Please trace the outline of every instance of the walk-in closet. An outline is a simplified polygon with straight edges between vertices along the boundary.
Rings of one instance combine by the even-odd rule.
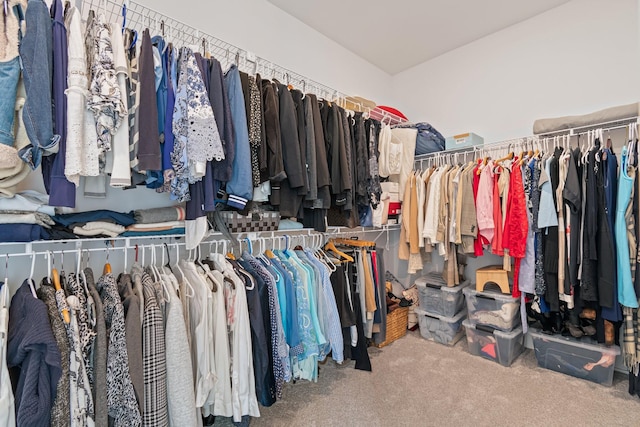
[[[640,410],[640,182],[638,176],[640,117],[640,0],[410,1],[394,4],[379,1],[211,0],[3,0],[0,40],[0,427],[366,426],[638,425]]]

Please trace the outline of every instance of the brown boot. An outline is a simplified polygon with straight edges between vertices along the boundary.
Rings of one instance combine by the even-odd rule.
[[[596,313],[595,309],[589,308],[584,308],[580,314],[579,317],[583,319],[594,320],[596,319]]]
[[[614,331],[614,324],[607,320],[604,320],[605,343],[606,346],[613,346],[615,342]]]

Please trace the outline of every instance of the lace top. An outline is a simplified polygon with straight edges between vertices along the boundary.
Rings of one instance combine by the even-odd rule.
[[[180,104],[183,114],[186,110],[186,115],[182,115],[177,123],[181,135],[186,135],[186,146],[189,169],[189,183],[198,182],[204,176],[205,168],[204,161],[222,161],[225,157],[223,146],[204,83],[193,53],[190,48],[182,48],[179,63],[179,71],[178,86],[176,96],[176,105]]]
[[[65,160],[65,176],[78,187],[80,176],[97,176],[99,172],[99,163],[98,159],[100,152],[97,143],[95,120],[92,112],[87,109],[87,98],[89,94],[89,77],[85,44],[85,37],[84,28],[79,10],[74,7],[68,11],[65,22],[68,34],[68,70],[67,75],[68,87],[66,91],[67,99],[67,134]]]

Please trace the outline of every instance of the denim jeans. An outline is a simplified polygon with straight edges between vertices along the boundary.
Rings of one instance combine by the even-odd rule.
[[[23,67],[23,78],[27,96],[23,116],[25,128],[31,144],[18,152],[20,156],[33,170],[40,165],[43,155],[57,153],[60,136],[53,134],[52,101],[51,97],[52,89],[52,22],[50,14],[45,2],[41,0],[29,0],[25,16],[26,25],[29,29],[22,39],[20,47],[20,55]]]
[[[20,57],[15,57],[14,59],[4,62],[0,62],[0,143],[6,145],[13,146],[14,140],[14,135],[13,130],[17,89],[20,73]]]

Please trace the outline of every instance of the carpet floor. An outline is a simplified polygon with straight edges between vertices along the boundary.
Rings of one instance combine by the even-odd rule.
[[[612,388],[546,370],[538,367],[532,350],[527,350],[508,368],[468,353],[467,344],[464,338],[453,347],[448,347],[422,339],[418,332],[409,332],[405,337],[382,349],[369,348],[373,372],[356,371],[352,362],[339,366],[332,361],[320,365],[320,377],[317,383],[301,382],[285,386],[284,398],[269,408],[261,408],[261,418],[251,419],[251,426],[539,426],[640,426],[640,399],[629,395],[627,376],[616,373]]]

